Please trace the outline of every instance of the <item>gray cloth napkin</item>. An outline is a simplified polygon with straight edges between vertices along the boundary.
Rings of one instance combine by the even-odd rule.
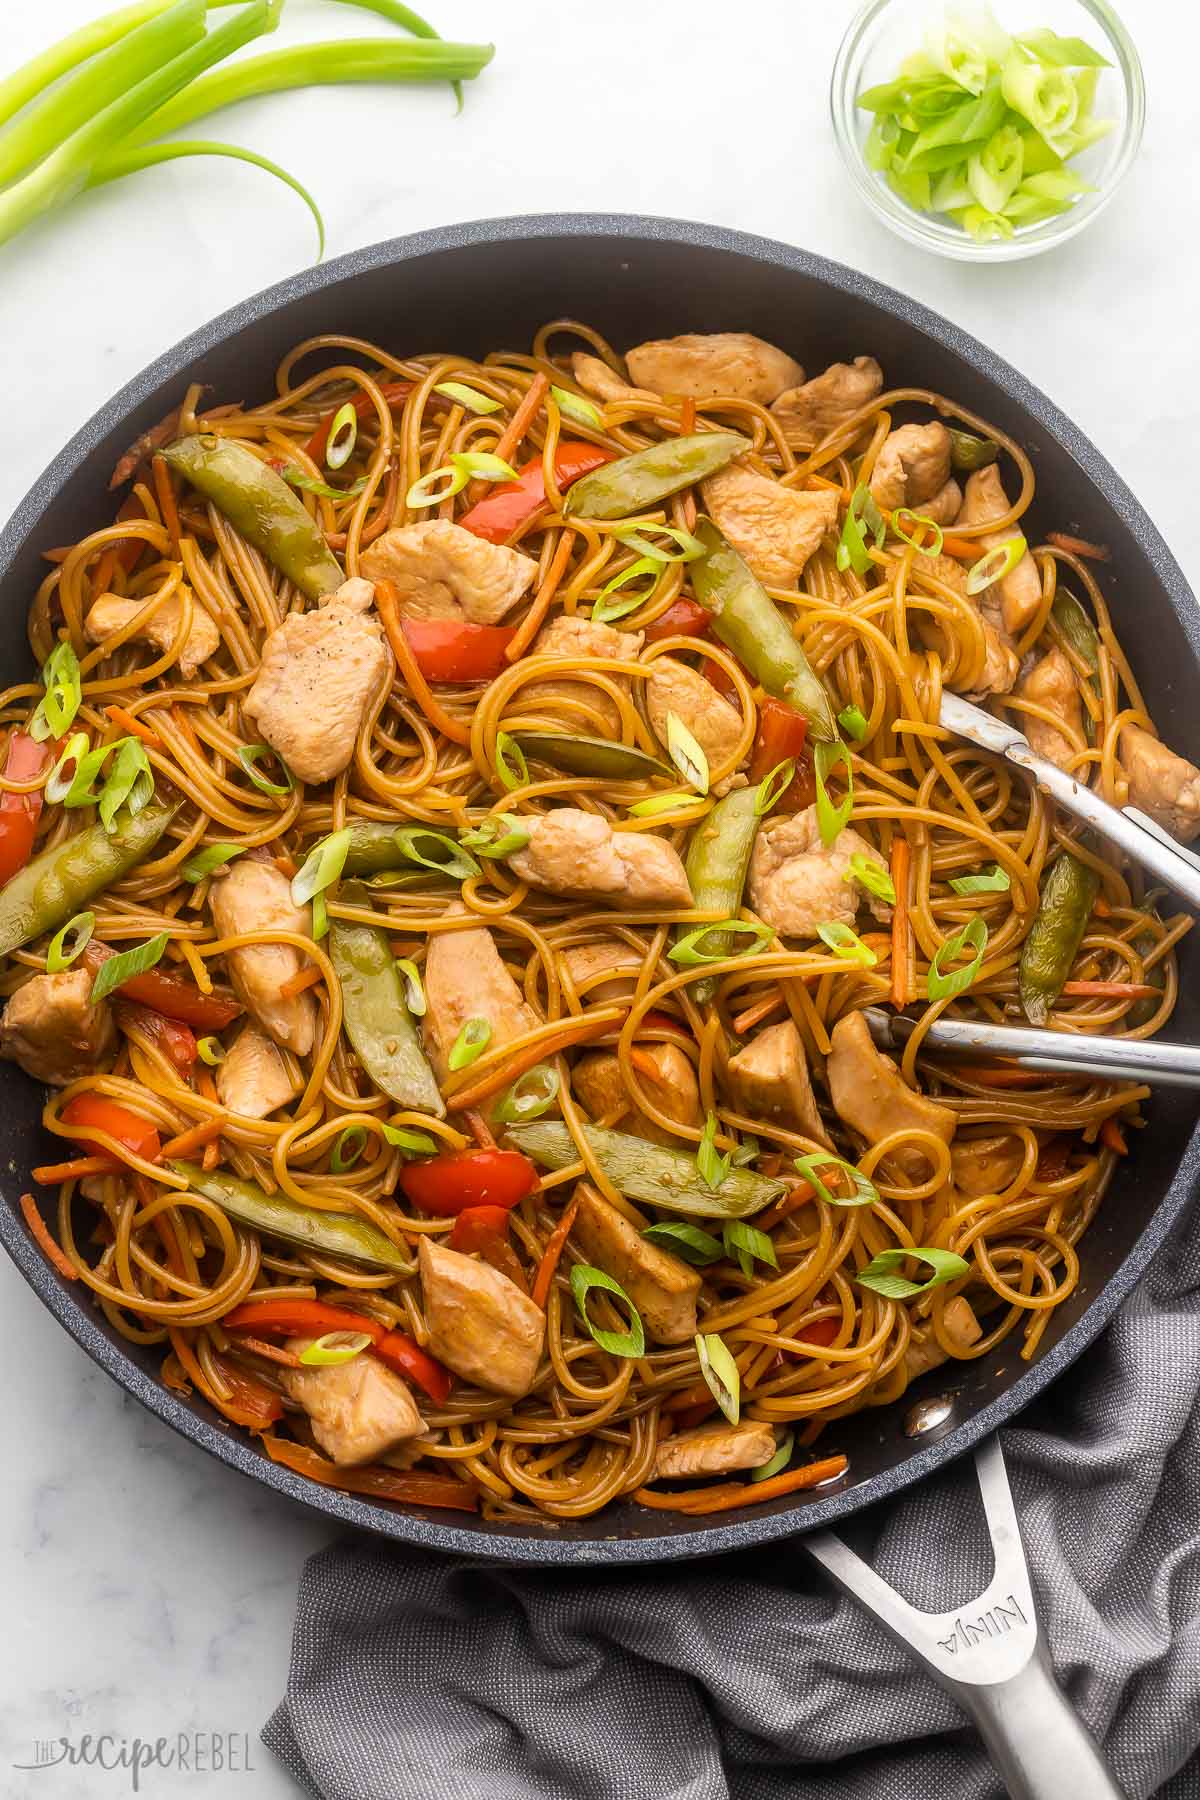
[[[631,1571],[529,1570],[449,1559],[355,1538],[311,1557],[300,1588],[287,1693],[262,1739],[317,1800],[997,1800],[1001,1786],[957,1708],[852,1602],[842,1597],[786,1542],[759,1553]],[[1198,1800],[1200,1787],[1200,1219],[1171,1244],[1098,1344],[1003,1439],[1042,1620],[1059,1677],[1135,1799]],[[943,1609],[975,1595],[990,1576],[985,1528],[969,1460],[865,1519],[853,1541],[915,1605]]]

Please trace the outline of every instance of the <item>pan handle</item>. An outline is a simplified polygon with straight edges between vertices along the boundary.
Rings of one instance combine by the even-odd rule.
[[[928,1613],[912,1607],[832,1532],[811,1533],[800,1542],[837,1584],[873,1613],[896,1642],[915,1656],[974,1719],[988,1751],[1013,1800],[1058,1800],[1065,1794],[1093,1800],[1127,1800],[1106,1759],[1055,1680],[1038,1626],[1031,1586],[1000,1443],[995,1436],[976,1451],[976,1468],[994,1555],[993,1578],[982,1595],[951,1613]]]

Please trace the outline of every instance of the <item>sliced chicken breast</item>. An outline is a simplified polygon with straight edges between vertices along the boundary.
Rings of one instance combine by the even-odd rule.
[[[693,903],[686,871],[677,853],[667,841],[650,833],[615,832],[605,819],[577,808],[561,807],[550,813],[521,819],[530,834],[528,845],[508,858],[510,868],[522,880],[550,892],[575,897],[593,897],[610,901],[616,907],[690,907]]]
[[[218,1097],[224,1107],[243,1118],[264,1119],[298,1096],[304,1085],[274,1042],[252,1022],[247,1022],[217,1068],[215,1079]]]
[[[967,596],[966,571],[963,564],[943,553],[930,557],[920,555],[914,558],[910,572],[910,580],[918,590],[925,588],[936,594],[938,583],[968,600],[980,614],[985,642],[985,660],[982,676],[970,690],[971,698],[984,698],[990,693],[1010,693],[1017,680],[1019,665],[1012,638],[1005,627],[1001,602],[993,587],[978,596]],[[960,692],[965,684],[956,677],[950,685]]]
[[[626,998],[632,993],[635,975],[642,965],[642,957],[629,946],[614,939],[577,946],[564,951],[562,959],[580,995],[597,1004],[607,1004],[613,1000]],[[601,976],[612,976],[609,980],[596,980]]]
[[[947,1300],[943,1316],[943,1324],[946,1334],[959,1353],[964,1353],[983,1336],[982,1328],[969,1303],[962,1295]],[[905,1355],[905,1371],[910,1382],[931,1369],[943,1365],[948,1359],[931,1326],[922,1339],[911,1341]]]
[[[336,1465],[351,1466],[375,1461],[385,1453],[422,1434],[426,1427],[412,1394],[401,1377],[365,1351],[348,1363],[307,1368],[280,1367],[277,1374],[284,1391],[306,1411],[315,1441]],[[290,1340],[287,1347],[297,1354],[313,1341],[310,1337]]]
[[[1121,758],[1129,784],[1129,804],[1143,811],[1183,843],[1191,842],[1200,832],[1200,769],[1172,751],[1152,734],[1130,724],[1124,728],[1121,737]]]
[[[955,1112],[908,1087],[894,1062],[875,1047],[862,1012],[854,1012],[842,1018],[831,1032],[832,1051],[827,1061],[826,1076],[835,1109],[843,1120],[873,1146],[898,1131],[928,1131],[948,1145],[954,1137],[957,1121]],[[916,1181],[927,1178],[928,1164],[925,1154],[915,1147],[901,1149],[893,1153],[900,1167]]]
[[[539,1022],[521,997],[521,992],[503,963],[490,932],[483,926],[458,932],[431,935],[424,970],[427,1010],[423,1023],[425,1046],[439,1084],[449,1072],[449,1054],[463,1026],[472,1018],[485,1018],[492,1028],[488,1049],[499,1047],[533,1029]],[[462,916],[468,910],[457,901],[445,909],[445,916]]]
[[[780,349],[751,334],[737,331],[711,334],[688,334],[644,343],[629,350],[625,359],[632,381],[659,394],[704,399],[720,396],[732,396],[765,405],[804,380],[803,367]]]
[[[809,1137],[830,1150],[834,1146],[819,1115],[808,1072],[803,1043],[794,1022],[789,1019],[764,1029],[729,1060],[726,1073],[741,1112],[774,1120]]]
[[[596,1051],[579,1058],[572,1070],[572,1092],[594,1120],[603,1119],[629,1133],[676,1148],[682,1148],[678,1135],[660,1127],[639,1111],[623,1080],[619,1059],[612,1051]],[[698,1085],[691,1061],[678,1046],[664,1043],[639,1045],[639,1054],[647,1066],[639,1071],[653,1101],[663,1113],[681,1123],[699,1128],[703,1124]],[[648,1071],[651,1064],[656,1072],[652,1077]]]
[[[801,573],[827,534],[837,526],[838,496],[831,490],[802,490],[786,486],[736,462],[700,484],[704,505],[714,522],[762,582],[771,587],[794,589]]]
[[[853,926],[864,900],[878,920],[890,919],[891,907],[861,887],[850,873],[852,856],[861,855],[885,873],[887,866],[883,856],[853,829],[845,828],[829,848],[822,844],[815,805],[789,816],[769,821],[759,830],[751,857],[748,882],[751,905],[762,920],[786,937],[814,937],[821,923],[840,923]]]
[[[557,713],[571,722],[575,729],[590,735],[619,737],[620,715],[612,699],[584,675],[574,679],[542,679],[529,682],[519,690],[512,704],[524,713],[549,711],[552,720]],[[529,653],[532,657],[597,658],[628,662],[636,661],[643,642],[643,634],[625,632],[573,615],[561,615],[542,628]],[[628,695],[630,688],[630,677],[613,672],[604,677]]]
[[[907,424],[891,432],[883,444],[871,475],[870,490],[878,506],[887,513],[903,507],[916,511],[942,525],[950,523],[959,513],[963,496],[957,482],[951,476],[951,437],[946,427],[936,420],[925,425]]]
[[[1044,707],[1058,718],[1065,729],[1061,730],[1031,715],[1020,716],[1019,724],[1025,731],[1034,752],[1065,770],[1069,769],[1077,755],[1076,741],[1083,743],[1083,714],[1079,690],[1074,671],[1066,655],[1056,647],[1036,663],[1017,689],[1019,696]]]
[[[60,973],[35,975],[9,996],[0,1019],[0,1057],[17,1062],[31,1077],[54,1086],[64,1086],[106,1063],[116,1044],[116,1030],[107,1002],[91,1003],[92,975],[81,966]]]
[[[176,661],[182,677],[191,679],[204,662],[215,653],[221,641],[219,630],[197,597],[193,594],[190,626]],[[141,611],[144,601],[124,598],[114,594],[103,594],[89,610],[85,622],[85,633],[90,643],[97,644],[121,630]],[[147,641],[161,656],[171,648],[180,631],[184,609],[182,599],[177,595],[164,602],[127,641]]]
[[[537,573],[537,561],[514,549],[491,543],[450,521],[434,519],[388,530],[362,554],[361,567],[370,581],[391,580],[399,593],[401,610],[410,617],[456,619],[481,624],[498,624],[528,590]]]
[[[779,395],[770,408],[784,426],[788,436],[810,447],[828,435],[879,394],[883,385],[883,373],[877,361],[871,356],[859,356],[851,363],[835,362],[818,376]]]
[[[655,1478],[667,1480],[717,1475],[760,1467],[773,1456],[777,1447],[775,1433],[770,1425],[754,1421],[744,1421],[735,1426],[723,1422],[706,1425],[662,1440],[656,1449]]]
[[[536,1376],[544,1342],[545,1314],[510,1279],[488,1264],[450,1250],[423,1235],[418,1249],[425,1321],[430,1333],[429,1351],[463,1379],[485,1389],[519,1399],[530,1391]]]
[[[306,960],[292,944],[267,944],[242,946],[226,953],[231,983],[251,1013],[274,1040],[296,1056],[308,1055],[316,1038],[317,1002],[308,990],[287,999],[279,990],[301,970]],[[304,936],[311,936],[311,912],[292,903],[289,879],[271,862],[244,857],[228,866],[227,872],[212,882],[209,898],[214,927],[220,939],[258,931],[283,931]]]
[[[619,374],[599,357],[583,352],[574,352],[571,358],[571,369],[575,380],[586,392],[605,405],[631,400],[658,402],[660,396],[645,388],[638,388],[623,381]]]
[[[1013,637],[1019,636],[1037,613],[1042,597],[1041,577],[1032,557],[1027,551],[1004,578],[985,591],[985,597],[995,594],[999,596],[1004,628]],[[961,510],[955,522],[961,527],[974,527],[1004,515],[1012,506],[1005,493],[998,468],[993,463],[974,472],[967,480]],[[982,535],[981,552],[994,548],[1021,534],[1021,527],[1018,522],[999,532]]]
[[[741,711],[725,699],[703,675],[675,658],[662,656],[654,659],[644,690],[647,717],[660,743],[667,747],[669,714],[674,713],[703,749],[711,770],[727,763],[735,750],[743,730]]]
[[[588,1183],[580,1183],[576,1190],[578,1209],[572,1235],[588,1261],[616,1279],[639,1311],[648,1336],[659,1345],[691,1342],[697,1330],[696,1305],[701,1285],[700,1273],[650,1242]]]

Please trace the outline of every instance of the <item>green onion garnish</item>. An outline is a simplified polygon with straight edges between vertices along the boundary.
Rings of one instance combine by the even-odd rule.
[[[528,767],[523,750],[509,732],[502,731],[497,734],[495,745],[495,758],[497,774],[503,787],[510,791],[529,784],[530,779]]]
[[[686,933],[668,952],[668,957],[680,967],[690,968],[723,961],[735,956],[752,956],[762,951],[775,936],[774,929],[762,924],[730,918],[701,925]],[[698,946],[709,933],[719,933],[723,937],[732,934],[747,936],[751,941],[741,951],[726,945],[714,951],[705,951]]]
[[[950,878],[949,885],[953,891],[962,896],[968,896],[977,894],[1007,892],[1012,887],[1009,874],[997,864],[993,864],[990,870],[977,874]]]
[[[677,714],[669,710],[666,719],[668,753],[683,777],[702,795],[707,795],[710,781],[708,760],[704,750]]]
[[[964,1258],[955,1253],[931,1247],[912,1247],[886,1250],[877,1254],[855,1278],[857,1283],[889,1299],[904,1299],[913,1297],[968,1274],[971,1266]],[[925,1282],[915,1282],[895,1272],[910,1257],[932,1269],[933,1273]]]
[[[505,1123],[521,1123],[541,1117],[553,1106],[560,1090],[560,1077],[552,1065],[541,1063],[528,1070],[509,1088],[495,1108],[494,1118]]]
[[[685,529],[660,523],[648,523],[643,525],[621,524],[612,527],[611,535],[627,548],[635,550],[640,557],[662,564],[687,563],[697,559],[705,554],[704,546],[694,535]],[[654,537],[665,537],[678,547],[677,552],[673,554],[654,541]]]
[[[468,1067],[476,1061],[486,1048],[492,1036],[492,1027],[489,1020],[479,1015],[467,1020],[460,1030],[452,1046],[447,1059],[449,1070],[455,1072]]]
[[[737,1425],[740,1417],[740,1373],[731,1352],[718,1334],[698,1334],[694,1339],[702,1375],[719,1408],[731,1425]]]
[[[291,882],[291,900],[299,908],[314,899],[339,880],[352,839],[352,828],[346,827],[331,834],[312,849]]]
[[[331,1153],[330,1162],[333,1173],[345,1173],[358,1162],[367,1144],[368,1134],[366,1127],[361,1124],[352,1124],[343,1129],[336,1140]]]
[[[210,1035],[202,1037],[197,1040],[197,1051],[200,1058],[207,1066],[214,1067],[220,1064],[225,1058],[227,1054],[223,1045],[217,1037]]]
[[[350,459],[356,443],[358,424],[356,409],[352,402],[347,402],[338,409],[328,432],[324,459],[327,467],[333,470],[339,469]]]
[[[874,967],[878,960],[876,954],[866,945],[852,928],[839,921],[827,921],[817,925],[817,935],[838,957],[865,967]]]
[[[969,595],[976,595],[1007,576],[1026,553],[1027,547],[1026,539],[1019,534],[990,550],[971,567],[967,575],[966,590]]]
[[[503,459],[491,453],[481,452],[451,452],[449,463],[429,472],[410,487],[406,496],[406,506],[417,509],[433,506],[460,493],[472,479],[482,479],[491,482],[518,480],[517,471]]]
[[[860,851],[851,856],[847,870],[843,873],[843,880],[855,880],[867,891],[887,904],[894,905],[897,899],[894,884],[887,870]]]
[[[793,1453],[795,1437],[793,1430],[787,1429],[784,1433],[773,1456],[764,1464],[749,1472],[748,1479],[751,1483],[764,1481],[785,1470],[790,1462]]]
[[[723,1238],[725,1253],[732,1259],[736,1259],[744,1275],[750,1277],[753,1273],[753,1262],[758,1261],[777,1269],[778,1261],[773,1242],[767,1234],[742,1220],[732,1219],[726,1221],[723,1228]]]
[[[715,1149],[715,1138],[719,1123],[714,1112],[710,1111],[706,1115],[705,1123],[696,1154],[697,1167],[703,1181],[710,1190],[719,1190],[729,1173],[731,1167],[732,1153],[722,1155]]]
[[[66,734],[75,718],[82,700],[81,677],[77,657],[68,639],[57,644],[41,670],[41,679],[46,690],[30,721],[29,733],[37,742],[44,742],[51,737],[60,738]]]
[[[435,384],[434,391],[477,415],[485,415],[499,410],[501,403],[464,384],[452,381]]]
[[[486,858],[503,858],[516,853],[528,844],[530,834],[517,816],[510,813],[490,814],[477,826],[461,831],[459,838],[459,846]]]
[[[694,805],[703,797],[690,793],[671,792],[652,796],[629,806],[628,811],[631,817],[661,817],[676,812],[681,808]]]
[[[139,946],[111,957],[102,964],[94,979],[90,995],[90,1001],[94,1004],[135,976],[146,973],[157,965],[165,952],[170,936],[165,930]]]
[[[941,554],[944,542],[944,536],[941,526],[929,516],[920,514],[902,506],[893,512],[891,526],[893,534],[920,554],[931,559]],[[934,535],[933,542],[929,544],[917,543],[915,533],[918,529],[932,531]],[[902,518],[910,522],[911,530],[905,528],[901,523]]]
[[[641,1357],[645,1351],[645,1332],[640,1314],[620,1284],[604,1271],[590,1265],[577,1264],[570,1271],[570,1284],[577,1311],[588,1332],[600,1348],[615,1356],[634,1359]],[[594,1288],[611,1294],[626,1308],[629,1315],[629,1325],[626,1332],[620,1333],[597,1327],[587,1315],[587,1297]]]
[[[366,477],[361,478],[347,488],[338,488],[318,479],[308,476],[292,465],[282,471],[284,479],[291,485],[302,491],[335,501],[343,501],[355,497],[362,492],[366,485]]]
[[[927,978],[927,992],[930,1000],[935,1001],[953,997],[969,988],[979,973],[988,941],[988,930],[983,918],[977,914],[960,931],[943,941],[932,959]],[[947,974],[942,963],[968,954],[968,950],[973,953],[963,966]]]
[[[704,1267],[719,1261],[724,1253],[721,1240],[699,1227],[684,1221],[669,1221],[648,1226],[641,1234],[649,1242],[667,1250],[690,1265]]]
[[[597,429],[602,428],[602,419],[598,410],[592,402],[561,387],[552,385],[550,391],[562,414],[576,422]]]
[[[854,792],[852,759],[847,747],[840,739],[831,743],[821,742],[814,746],[814,765],[817,818],[822,843],[827,848],[831,847],[848,824],[853,812]],[[826,777],[839,762],[844,766],[847,784],[846,797],[840,806],[835,807],[829,797],[826,785]]]
[[[373,1340],[369,1333],[356,1333],[340,1330],[323,1334],[299,1352],[299,1361],[307,1366],[340,1366],[354,1360],[372,1344]]]
[[[386,1142],[392,1147],[400,1149],[403,1154],[411,1156],[431,1156],[437,1153],[438,1146],[436,1140],[429,1134],[410,1128],[392,1126],[381,1122],[380,1127]]]
[[[795,776],[796,763],[793,757],[776,764],[761,781],[757,792],[753,810],[756,816],[762,817],[769,813],[784,795]]]
[[[95,914],[91,910],[75,914],[53,937],[47,949],[46,970],[51,974],[65,971],[72,965],[91,940],[95,924]],[[72,939],[70,950],[66,948],[68,938]]]
[[[254,786],[264,793],[274,796],[286,796],[294,789],[294,780],[286,765],[265,742],[240,746],[237,751],[238,760]],[[283,782],[275,782],[259,770],[256,765],[266,759],[273,759],[278,765],[284,777]]]
[[[818,1152],[795,1159],[794,1167],[812,1185],[820,1199],[827,1204],[839,1207],[855,1206],[878,1203],[880,1196],[874,1184],[854,1165],[830,1152]],[[834,1194],[816,1172],[819,1168],[834,1167],[842,1171],[851,1183],[852,1191],[849,1195]]]
[[[44,791],[46,800],[52,803],[69,803],[77,805],[88,803],[88,795],[93,801],[97,796],[90,792],[92,782],[108,752],[106,746],[97,752],[90,751],[90,740],[85,732],[77,732],[71,736],[61,751],[46,780]]]
[[[852,567],[859,575],[866,575],[872,566],[867,541],[867,533],[872,536],[876,550],[882,548],[887,532],[886,522],[867,486],[860,484],[854,491],[847,512],[836,556],[836,567],[843,572]]]
[[[850,737],[860,743],[865,739],[868,728],[868,719],[856,705],[848,705],[838,716],[838,722]]]
[[[591,620],[594,624],[608,623],[625,616],[650,600],[657,588],[662,572],[661,560],[643,555],[604,586],[592,607]],[[608,599],[609,595],[618,593],[629,582],[647,573],[652,577],[649,587],[615,599]]]
[[[417,825],[398,828],[394,834],[394,845],[407,860],[421,867],[460,881],[481,873],[479,864],[460,842],[446,834],[427,827]]]
[[[154,781],[153,772],[142,743],[135,737],[126,737],[113,746],[116,753],[99,797],[99,817],[109,834],[115,830],[117,813],[122,806],[127,806],[130,818],[137,815],[154,796]]]
[[[180,874],[188,883],[196,884],[213,873],[215,869],[244,854],[246,846],[228,842],[205,846],[193,853],[181,866]]]
[[[395,966],[403,981],[405,992],[405,1000],[409,1011],[413,1016],[420,1017],[424,1016],[427,1010],[427,1001],[420,973],[412,960],[398,957],[395,961]]]

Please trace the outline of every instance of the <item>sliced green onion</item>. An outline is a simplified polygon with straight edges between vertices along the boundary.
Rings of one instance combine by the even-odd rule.
[[[115,748],[115,744],[99,745],[80,758],[62,805],[68,808],[77,808],[98,803],[103,790],[95,785],[101,776],[104,765]]]
[[[922,1294],[938,1286],[967,1275],[971,1267],[963,1257],[955,1253],[931,1247],[912,1247],[886,1250],[877,1254],[862,1272],[855,1277],[856,1283],[890,1299],[906,1299]],[[931,1268],[934,1272],[925,1282],[915,1282],[896,1272],[909,1257]]]
[[[868,729],[868,720],[856,705],[848,705],[838,716],[838,722],[853,740],[860,743],[865,739]]]
[[[684,778],[702,795],[707,795],[710,780],[707,756],[697,740],[676,713],[669,711],[666,720],[668,753]]]
[[[368,1333],[356,1333],[340,1330],[326,1333],[314,1340],[298,1353],[300,1362],[307,1366],[342,1366],[354,1360],[372,1344],[374,1338]]]
[[[691,793],[684,794],[674,792],[652,796],[629,806],[627,810],[632,817],[656,817],[673,813],[679,809],[695,805],[702,797]]]
[[[814,748],[814,765],[817,818],[822,843],[827,848],[831,847],[848,824],[853,812],[854,794],[853,771],[851,756],[847,746],[840,739],[831,743],[825,742],[817,743]],[[847,789],[844,801],[836,808],[830,800],[826,786],[826,777],[840,761],[846,772]]]
[[[774,929],[762,924],[729,918],[700,925],[683,936],[668,952],[668,957],[680,967],[690,968],[723,961],[735,956],[752,956],[762,951],[775,936]],[[704,951],[699,947],[702,940],[713,932],[724,935],[739,934],[747,937],[752,941],[741,950],[726,946],[713,951]]]
[[[339,880],[352,839],[352,828],[345,827],[319,842],[310,852],[291,882],[291,898],[294,905],[300,908]]]
[[[740,1373],[732,1354],[719,1334],[698,1334],[694,1339],[702,1375],[718,1406],[730,1424],[737,1425],[740,1417]]]
[[[1023,169],[1024,147],[1021,134],[1012,124],[1000,127],[979,150],[967,158],[967,184],[976,201],[991,212],[1000,214],[1020,184]]]
[[[302,491],[335,501],[341,501],[355,497],[362,492],[366,485],[366,477],[361,478],[347,488],[338,488],[316,478],[310,477],[295,467],[289,466],[282,471],[284,479],[291,485]]]
[[[107,959],[101,966],[94,979],[90,995],[90,1001],[94,1004],[135,976],[145,973],[156,966],[165,952],[170,935],[163,931],[141,945]]]
[[[265,742],[240,746],[237,751],[238,760],[254,786],[264,793],[274,796],[285,796],[293,791],[295,783],[290,771],[282,760]],[[285,779],[282,783],[275,782],[259,771],[256,765],[265,759],[275,759]]]
[[[862,940],[852,928],[838,921],[827,921],[817,925],[817,935],[838,957],[865,967],[874,967],[878,960],[876,954]]]
[[[46,971],[51,974],[63,972],[72,965],[91,940],[95,924],[95,914],[91,911],[85,911],[77,914],[61,927],[49,944],[46,957]],[[72,938],[71,949],[66,948],[67,938]]]
[[[490,452],[460,452],[451,454],[450,463],[459,471],[465,473],[467,479],[481,479],[491,482],[505,482],[519,480],[518,471],[502,458]]]
[[[724,1253],[720,1239],[696,1226],[684,1221],[672,1221],[654,1224],[642,1231],[642,1236],[649,1242],[667,1250],[692,1266],[704,1267],[721,1260]]]
[[[953,891],[962,896],[968,896],[977,894],[1007,892],[1011,887],[1010,875],[995,862],[989,871],[973,875],[950,878],[949,885]]]
[[[751,1483],[764,1481],[785,1470],[790,1462],[794,1450],[795,1433],[789,1428],[784,1433],[773,1456],[765,1463],[749,1472],[748,1479]]]
[[[862,852],[856,852],[851,856],[848,868],[843,875],[843,880],[855,880],[867,891],[887,904],[894,905],[897,897],[893,881],[887,871]]]
[[[836,556],[836,567],[843,572],[851,567],[860,575],[866,574],[872,566],[867,541],[868,532],[873,538],[876,550],[882,548],[887,532],[886,522],[867,486],[861,483],[854,491],[847,512]]]
[[[706,1115],[705,1123],[696,1154],[697,1167],[703,1181],[710,1190],[719,1190],[729,1173],[731,1166],[731,1154],[722,1155],[715,1149],[715,1138],[719,1123],[714,1112],[710,1111]]]
[[[733,1167],[746,1167],[753,1163],[761,1153],[761,1145],[759,1139],[752,1134],[746,1134],[731,1154],[731,1162]]]
[[[1109,60],[1078,36],[1061,36],[1046,27],[1019,34],[1014,41],[1033,58],[1044,65],[1071,68],[1098,67],[1111,67]]]
[[[47,801],[57,803],[63,801],[71,790],[81,758],[88,752],[90,740],[85,732],[73,734],[61,751],[47,778],[44,788],[44,794]]]
[[[458,840],[461,847],[485,858],[504,858],[525,848],[530,840],[530,834],[517,816],[510,813],[490,814],[478,826],[462,831]]]
[[[844,1159],[830,1152],[817,1152],[795,1159],[794,1167],[813,1187],[820,1198],[827,1204],[838,1207],[848,1207],[879,1203],[880,1198],[877,1188],[859,1169]],[[851,1181],[852,1193],[845,1195],[833,1193],[817,1173],[818,1168],[836,1167]]]
[[[498,776],[503,787],[512,791],[528,784],[530,780],[528,767],[524,753],[517,741],[508,732],[502,731],[497,734],[495,745],[495,763]]]
[[[501,403],[462,383],[454,381],[448,381],[435,384],[434,391],[460,405],[473,414],[487,415],[500,409]]]
[[[775,765],[763,779],[758,788],[753,809],[755,816],[762,817],[769,813],[784,795],[795,776],[796,762],[794,758],[788,758]]]
[[[360,1124],[348,1125],[339,1135],[331,1151],[330,1163],[332,1171],[339,1174],[347,1172],[360,1159],[368,1141],[368,1132],[366,1127]]]
[[[602,589],[592,608],[591,619],[592,624],[609,623],[630,613],[651,599],[661,579],[662,567],[659,559],[643,556],[607,583]],[[618,593],[629,581],[646,574],[653,576],[649,588],[615,599],[606,598],[611,594]]]
[[[136,816],[154,796],[154,775],[143,745],[137,738],[132,736],[119,740],[115,746],[116,754],[99,797],[99,816],[106,830],[111,833],[116,828],[116,815],[121,807],[127,805],[130,817]]]
[[[395,966],[404,984],[406,1004],[410,1013],[416,1017],[423,1017],[427,1010],[427,1001],[420,973],[412,960],[404,958],[396,958]]]
[[[941,554],[944,542],[943,529],[934,519],[905,507],[893,511],[891,527],[893,534],[920,554],[931,559]],[[933,531],[934,537],[932,544],[918,543],[914,534],[919,529]],[[911,531],[902,526],[901,519],[907,519],[911,525]]]
[[[555,1067],[543,1062],[526,1071],[506,1092],[494,1110],[494,1118],[505,1123],[520,1123],[541,1117],[554,1105],[560,1090],[560,1079]]]
[[[612,1276],[591,1265],[577,1264],[570,1271],[570,1284],[577,1311],[589,1333],[598,1346],[613,1355],[633,1359],[641,1358],[645,1351],[645,1335],[641,1316],[626,1292]],[[595,1325],[587,1315],[587,1297],[593,1289],[600,1289],[613,1295],[629,1312],[629,1328],[624,1334],[603,1329]]]
[[[1027,545],[1025,537],[1019,534],[990,550],[969,569],[966,582],[966,590],[969,595],[975,595],[1005,578],[1020,561],[1027,551]]]
[[[697,559],[705,554],[704,545],[690,532],[683,528],[660,523],[640,525],[627,524],[614,526],[610,534],[627,548],[635,550],[642,557],[661,564],[687,563]],[[675,555],[664,549],[647,533],[665,537],[679,547]]]
[[[969,473],[997,461],[999,453],[999,447],[995,440],[983,438],[952,427],[948,429],[951,442],[951,465],[957,473]]]
[[[341,468],[350,459],[356,443],[358,424],[357,413],[353,402],[347,402],[338,409],[328,432],[324,460],[327,467],[333,470]]]
[[[460,1030],[448,1055],[449,1071],[456,1072],[472,1065],[485,1050],[492,1037],[492,1027],[489,1020],[478,1015],[467,1020]]]
[[[550,393],[563,415],[581,424],[598,429],[602,428],[602,419],[598,410],[592,402],[559,386],[551,385]]]
[[[395,1127],[381,1122],[380,1127],[385,1140],[390,1146],[400,1149],[403,1154],[421,1157],[436,1155],[439,1143],[429,1134],[411,1128]]]
[[[78,661],[69,640],[63,640],[57,644],[40,671],[45,691],[31,719],[29,733],[37,742],[44,742],[51,737],[60,738],[68,731],[76,716],[82,700],[82,684]]]
[[[758,1261],[777,1269],[778,1261],[773,1242],[767,1234],[742,1220],[730,1219],[723,1225],[723,1238],[726,1254],[737,1261],[744,1275],[750,1277],[753,1273],[753,1262]]]
[[[981,915],[976,914],[967,924],[940,945],[931,962],[927,978],[927,991],[930,1001],[936,1001],[954,997],[969,988],[979,973],[988,941],[988,929]],[[951,960],[967,954],[968,950],[973,953],[963,966],[949,973],[944,972],[943,960]]]
[[[190,883],[195,884],[212,874],[215,870],[245,853],[246,846],[229,843],[220,843],[203,847],[191,855],[181,866],[180,875]]]
[[[219,1065],[225,1058],[227,1054],[223,1045],[217,1037],[209,1035],[197,1039],[197,1052],[202,1062],[211,1067]]]
[[[517,481],[518,473],[507,461],[489,452],[451,452],[448,464],[429,472],[410,487],[406,497],[406,506],[416,509],[435,505],[460,493],[472,479],[500,482]]]
[[[479,863],[457,840],[446,834],[424,826],[416,825],[398,828],[394,834],[394,844],[409,862],[459,881],[481,874]]]

